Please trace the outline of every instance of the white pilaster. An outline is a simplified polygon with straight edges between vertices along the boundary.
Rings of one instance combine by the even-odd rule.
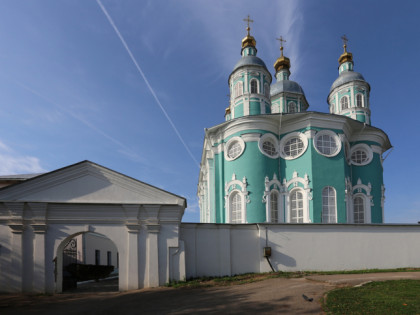
[[[158,237],[160,229],[160,224],[147,224],[147,231],[148,232],[147,239],[147,251],[146,255],[147,259],[147,287],[155,287],[159,286],[159,250]]]

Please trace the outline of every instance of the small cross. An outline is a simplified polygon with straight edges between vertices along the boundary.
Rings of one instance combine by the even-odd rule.
[[[249,36],[250,27],[250,23],[251,23],[255,22],[251,19],[250,18],[249,14],[248,16],[245,20],[244,18],[243,21],[247,22],[247,28],[248,34]]]
[[[283,57],[283,42],[286,42],[286,39],[285,41],[281,35],[280,38],[276,38],[276,40],[280,41],[280,46],[281,54]]]
[[[343,45],[347,46],[348,38],[347,39],[346,35],[344,35],[340,38],[343,40]]]

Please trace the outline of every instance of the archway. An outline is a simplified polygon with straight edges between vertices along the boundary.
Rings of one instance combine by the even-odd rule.
[[[92,292],[119,291],[119,253],[117,245],[107,236],[96,232],[89,231],[74,233],[62,240],[56,251],[56,255],[54,259],[54,273],[56,284],[56,292],[71,291],[75,291],[79,292],[86,291]]]

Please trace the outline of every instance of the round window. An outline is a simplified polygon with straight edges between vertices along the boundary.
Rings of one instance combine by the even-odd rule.
[[[341,148],[341,142],[340,142],[338,137],[334,132],[327,130],[323,130],[319,132],[316,135],[314,140],[315,148],[320,154],[330,157],[332,157],[336,155],[340,152]]]
[[[302,155],[306,151],[308,143],[308,139],[304,134],[297,132],[293,132],[284,137],[281,141],[280,144],[281,149],[280,154],[284,159],[294,159]]]
[[[269,155],[271,156],[275,156],[277,153],[275,146],[271,141],[264,141],[263,144],[263,151]]]
[[[365,165],[371,162],[373,155],[371,148],[368,145],[364,144],[358,144],[353,147],[352,146],[351,155],[351,160],[352,164],[359,165]]]
[[[237,158],[243,153],[245,146],[245,144],[241,137],[233,137],[227,142],[225,152],[225,158],[229,161],[233,160]]]
[[[293,137],[295,138],[292,138],[285,143],[284,150],[285,155],[289,157],[295,157],[297,156],[303,151],[304,147],[303,141],[298,137]]]

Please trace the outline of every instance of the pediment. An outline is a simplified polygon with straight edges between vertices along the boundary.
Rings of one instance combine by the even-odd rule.
[[[97,203],[128,204],[157,204],[186,205],[186,199],[114,171],[89,161],[84,161],[36,177],[21,183],[0,189],[0,200],[5,201],[15,201],[69,203]]]

